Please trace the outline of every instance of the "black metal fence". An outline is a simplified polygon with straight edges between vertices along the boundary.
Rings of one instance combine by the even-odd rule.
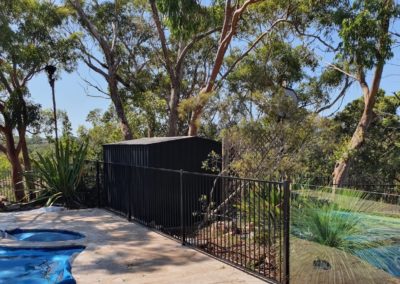
[[[11,173],[5,173],[7,174],[3,174],[0,178],[0,196],[2,196],[6,197],[8,201],[15,201],[15,194],[13,189],[12,178]]]
[[[357,177],[348,177],[345,181],[340,187],[371,192],[391,194],[400,194],[400,184],[386,183],[373,182],[367,178]],[[337,187],[338,185],[333,183],[331,176],[292,176],[291,179],[292,184],[309,188],[313,188],[317,189],[321,187]]]
[[[162,232],[180,241],[185,245],[189,245],[239,268],[276,283],[289,283],[289,202],[290,196],[289,185],[285,182],[273,182],[225,176],[187,172],[186,171],[134,166],[112,163],[88,162],[85,167],[84,182],[90,185],[88,191],[95,192],[99,206],[107,208],[125,217]]]

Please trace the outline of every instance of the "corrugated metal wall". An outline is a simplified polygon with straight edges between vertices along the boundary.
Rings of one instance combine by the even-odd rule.
[[[138,216],[146,216],[155,221],[167,218],[163,214],[164,198],[168,199],[168,208],[174,208],[174,212],[169,209],[168,226],[173,227],[179,226],[179,174],[158,172],[158,170],[123,166],[124,165],[181,170],[192,172],[208,172],[202,168],[202,162],[206,160],[211,150],[221,154],[221,144],[215,141],[194,137],[143,145],[136,145],[116,144],[104,145],[104,188],[108,204],[112,208],[124,213],[128,212],[129,203],[133,206],[131,210]],[[191,176],[185,179],[185,189],[188,193],[186,202],[195,204],[199,203],[199,196],[189,194],[199,186],[199,180]],[[146,206],[143,202],[151,201],[160,203],[152,205],[161,209],[156,212],[142,212]],[[211,179],[203,181],[201,186],[210,189],[213,185]],[[154,198],[155,195],[165,197],[161,199]],[[218,201],[221,198],[216,196],[214,200]],[[184,212],[189,216],[192,212]]]
[[[210,152],[213,151],[221,154],[222,148],[221,143],[212,140],[195,137],[174,140],[151,144],[139,145],[114,144],[104,145],[104,163],[117,163],[129,165],[133,165],[171,169],[181,169],[193,172],[205,172],[202,168],[202,162],[206,160]]]

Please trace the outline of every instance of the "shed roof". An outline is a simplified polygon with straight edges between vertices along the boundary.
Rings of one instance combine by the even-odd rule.
[[[194,136],[175,136],[173,137],[158,137],[144,138],[129,140],[122,141],[114,143],[104,144],[107,145],[144,145],[160,143],[171,141],[186,139],[191,139],[189,138],[195,139],[199,139],[197,138],[213,141],[213,140],[205,138]]]

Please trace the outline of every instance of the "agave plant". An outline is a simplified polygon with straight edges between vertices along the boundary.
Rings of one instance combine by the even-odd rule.
[[[32,161],[35,167],[35,174],[39,180],[41,180],[45,187],[39,191],[39,195],[36,201],[47,200],[46,206],[52,205],[56,202],[61,202],[68,207],[74,207],[79,204],[79,197],[77,193],[77,189],[81,179],[84,162],[87,151],[87,143],[82,143],[77,149],[73,149],[68,141],[64,146],[61,142],[58,146],[56,151],[50,155],[44,156],[38,153],[38,158]]]

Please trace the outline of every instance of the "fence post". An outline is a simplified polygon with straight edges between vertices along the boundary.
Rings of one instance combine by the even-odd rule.
[[[100,164],[98,160],[96,160],[96,184],[97,200],[97,207],[99,208],[101,207],[101,203],[100,184]]]
[[[130,167],[124,166],[125,172],[125,176],[129,177],[128,178],[128,182],[126,186],[127,186],[127,209],[128,210],[127,215],[127,220],[130,222],[132,218],[132,202],[131,193],[133,182],[131,181],[136,180],[137,182],[138,175],[136,166],[134,169],[135,173],[134,175],[134,179],[132,179],[132,175]]]
[[[283,203],[283,230],[284,234],[283,247],[283,258],[284,262],[283,267],[283,283],[285,284],[289,284],[290,278],[290,184],[286,179],[283,183],[284,198]]]
[[[185,233],[184,214],[184,209],[183,184],[183,171],[181,168],[180,173],[180,215],[181,229],[182,245],[185,245],[186,240]]]

